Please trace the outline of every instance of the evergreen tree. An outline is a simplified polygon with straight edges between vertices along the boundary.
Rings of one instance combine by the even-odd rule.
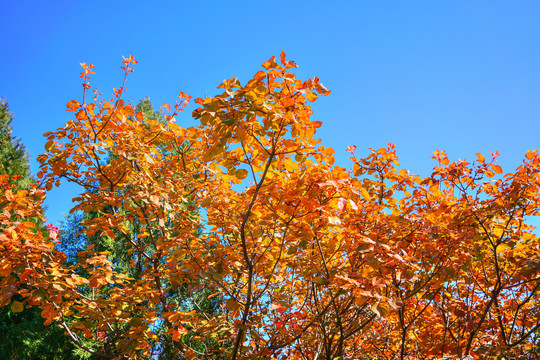
[[[13,137],[12,132],[11,123],[13,119],[13,115],[9,111],[8,103],[6,99],[0,99],[0,174],[6,174],[12,177],[17,175],[21,177],[17,181],[17,188],[26,188],[33,180],[30,174],[30,168],[28,162],[28,156],[24,146],[19,139]]]

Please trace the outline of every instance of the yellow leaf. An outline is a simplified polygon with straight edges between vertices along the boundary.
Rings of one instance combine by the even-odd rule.
[[[504,229],[500,228],[495,228],[493,231],[494,236],[499,237],[501,237],[504,233]]]
[[[505,244],[502,244],[497,247],[497,253],[500,254],[502,253],[503,254],[507,252],[513,250],[509,246]]]
[[[371,201],[371,197],[367,191],[364,187],[361,187],[360,190],[363,198],[367,201]]]
[[[312,102],[318,99],[318,95],[317,94],[312,92],[308,92],[306,95],[307,100],[311,102]]]

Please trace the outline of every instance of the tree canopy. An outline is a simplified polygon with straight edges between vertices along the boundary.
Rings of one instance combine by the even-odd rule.
[[[38,158],[40,186],[14,191],[6,175],[0,178],[3,187],[0,244],[0,303],[16,312],[31,306],[40,307],[45,324],[59,323],[78,346],[102,358],[127,359],[160,357],[164,352],[162,344],[177,358],[266,359],[384,359],[537,357],[540,325],[540,240],[527,220],[539,210],[540,158],[536,149],[526,153],[522,165],[507,174],[497,163],[497,152],[487,158],[478,152],[474,161],[451,161],[445,151],[434,151],[437,165],[425,179],[401,169],[394,145],[370,150],[365,157],[356,156],[356,147],[349,147],[352,167],[347,169],[335,164],[334,150],[321,145],[315,134],[322,123],[311,119],[310,103],[330,93],[317,78],[298,80],[293,72],[297,65],[282,53],[279,60],[273,57],[244,85],[236,78],[223,81],[221,95],[194,100],[200,106],[192,113],[199,125],[181,128],[178,116],[191,98],[181,91],[176,105],[165,104],[164,120],[145,118],[143,112],[123,99],[125,80],[109,100],[100,99],[98,91],[90,92],[89,78],[94,67],[83,63],[84,101],[71,100],[66,107],[75,116],[63,127],[47,134],[46,153]],[[91,245],[78,253],[77,263],[66,262],[66,255],[55,248],[56,231],[42,232],[24,218],[38,215],[47,190],[67,180],[85,189],[75,199],[74,211],[95,214],[82,222],[84,234],[125,248],[127,266],[115,266],[113,252]],[[173,293],[205,293],[202,298],[188,304]],[[81,337],[108,344],[105,352],[87,347]],[[124,59],[122,69],[127,77],[136,62],[132,56]]]

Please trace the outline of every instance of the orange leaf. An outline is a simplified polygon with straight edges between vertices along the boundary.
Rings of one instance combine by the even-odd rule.
[[[237,308],[238,310],[239,305],[234,299],[230,298],[226,301],[225,306],[225,308],[229,310],[230,311],[235,311]]]
[[[45,150],[49,152],[54,148],[54,142],[52,141],[48,141],[45,145]]]
[[[73,111],[77,110],[80,106],[80,104],[79,102],[75,100],[72,100],[68,102],[66,106],[67,108],[66,112],[67,111]]]
[[[500,174],[504,173],[503,172],[502,167],[499,165],[491,165],[491,167],[495,173]]]
[[[481,153],[477,153],[475,154],[479,157],[478,158],[479,163],[483,164],[485,162],[485,158]]]
[[[526,155],[525,155],[528,160],[532,160],[536,154],[538,150],[536,149],[532,151],[530,150],[527,151]]]
[[[179,326],[177,329],[173,330],[173,334],[172,337],[174,341],[178,341],[182,335],[184,335],[188,333],[188,331],[183,327]]]
[[[14,301],[11,303],[11,307],[10,307],[12,312],[17,313],[22,312],[24,309],[24,304],[18,301]]]
[[[262,71],[260,71],[256,73],[254,77],[255,80],[260,81],[266,78],[266,72]]]
[[[280,60],[283,65],[285,65],[285,61],[286,55],[283,50],[280,55]]]
[[[287,96],[283,98],[282,101],[283,106],[287,107],[291,107],[295,105],[295,101],[292,97],[288,96]]]
[[[268,61],[263,63],[262,65],[265,69],[269,70],[268,69],[274,68],[278,65],[276,61],[275,60],[275,56],[272,56]]]

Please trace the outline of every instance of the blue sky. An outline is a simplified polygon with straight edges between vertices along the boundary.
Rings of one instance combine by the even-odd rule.
[[[237,76],[244,82],[259,70],[261,63],[283,51],[300,66],[297,72],[299,78],[318,76],[332,94],[316,102],[314,119],[324,121],[320,134],[324,145],[334,147],[338,165],[349,167],[346,145],[358,145],[357,154],[368,154],[368,148],[378,148],[395,142],[402,167],[425,176],[435,164],[430,158],[435,149],[448,151],[451,159],[476,159],[475,152],[500,151],[500,165],[508,172],[519,166],[526,150],[538,147],[540,111],[540,3],[536,1],[370,1],[227,1],[91,1],[20,1],[4,2],[0,16],[1,49],[0,62],[0,97],[6,98],[14,115],[14,133],[23,140],[30,154],[34,173],[38,171],[35,159],[43,150],[45,142],[42,134],[62,126],[72,114],[65,111],[65,104],[72,99],[81,100],[80,62],[93,63],[96,71],[91,82],[107,97],[122,82],[121,57],[134,54],[139,63],[129,78],[127,97],[135,102],[148,95],[155,105],[174,102],[178,92],[184,91],[196,97],[218,93],[216,88],[223,79]],[[48,220],[55,223],[71,208],[71,198],[77,194],[77,188],[63,186],[48,194]],[[189,125],[191,106],[178,121]]]

